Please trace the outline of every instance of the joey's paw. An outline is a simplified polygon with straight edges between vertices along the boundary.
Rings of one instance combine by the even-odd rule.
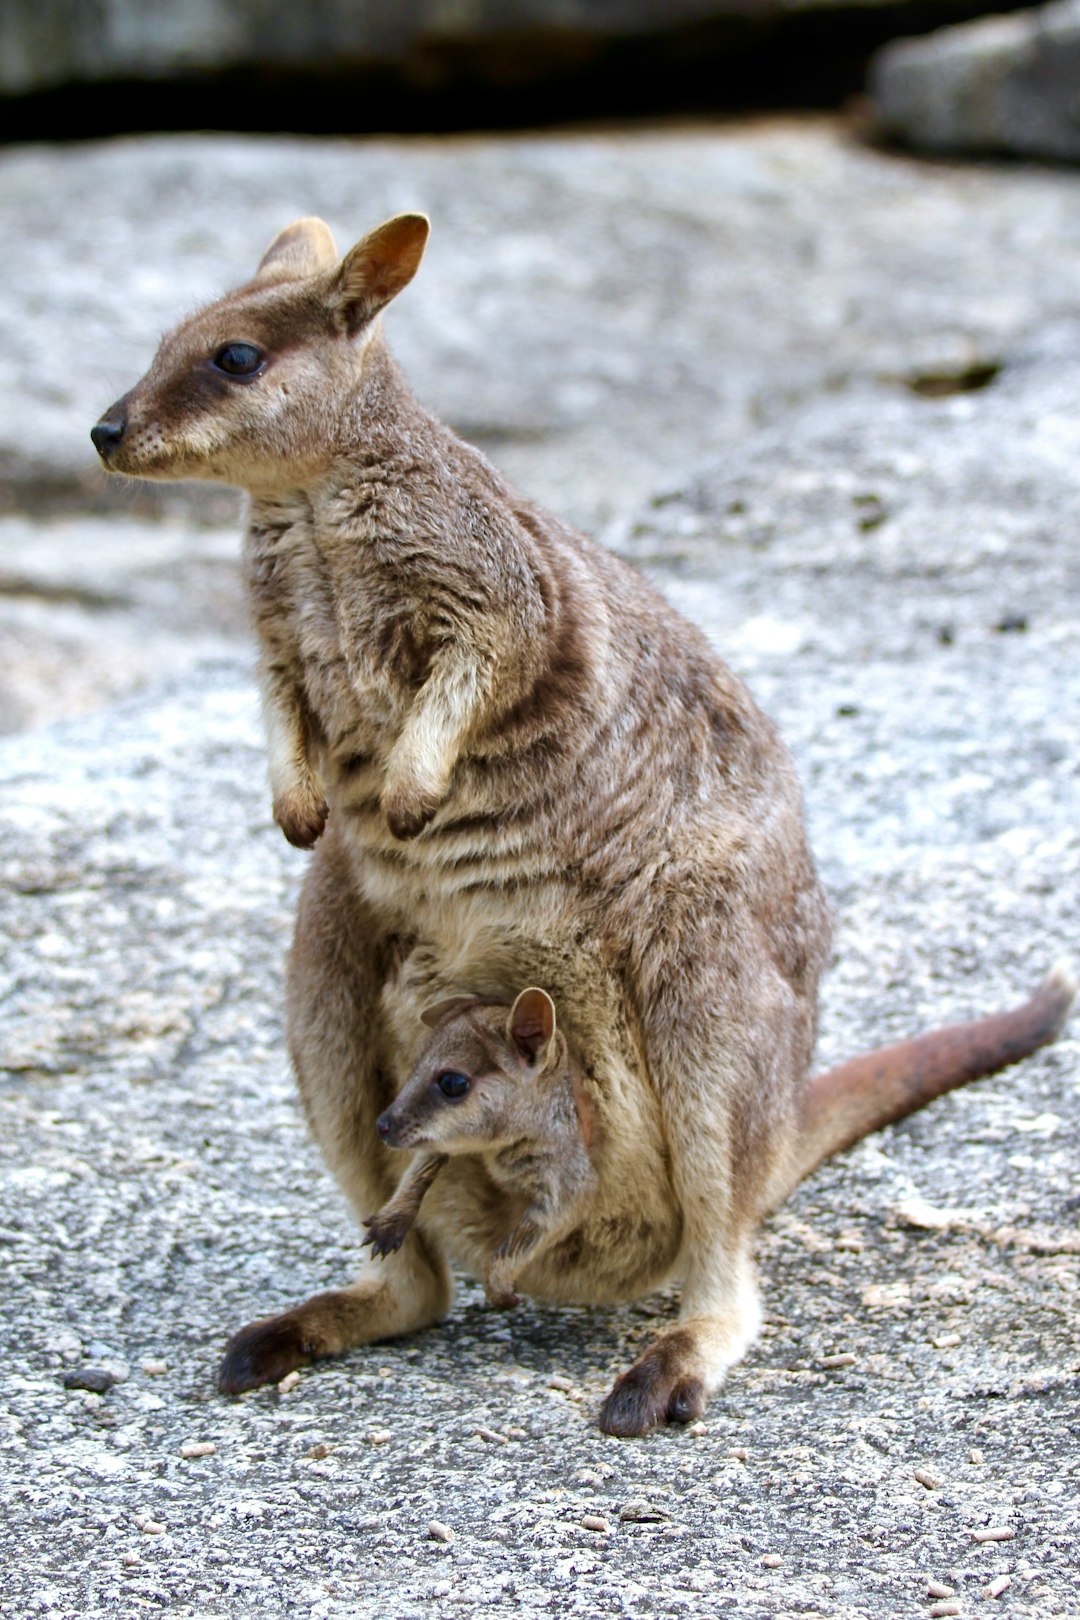
[[[329,806],[321,796],[316,793],[309,794],[297,791],[283,794],[274,800],[273,811],[274,817],[287,840],[296,847],[304,849],[312,848],[324,830],[329,816]]]
[[[382,795],[380,803],[391,833],[399,840],[407,840],[418,836],[430,822],[438,810],[441,801],[437,796],[417,790],[405,791],[387,786]]]
[[[367,1231],[367,1235],[363,1240],[363,1244],[370,1247],[375,1258],[382,1258],[400,1249],[410,1228],[411,1223],[399,1217],[376,1215],[364,1220],[363,1224]]]
[[[222,1394],[233,1395],[268,1384],[278,1382],[291,1371],[310,1364],[320,1353],[305,1333],[302,1323],[293,1312],[249,1323],[229,1340],[218,1373],[218,1388]]]
[[[693,1371],[692,1357],[687,1354],[688,1347],[677,1330],[658,1341],[616,1381],[601,1407],[598,1424],[604,1432],[621,1437],[642,1436],[663,1422],[687,1423],[701,1417],[706,1409],[707,1397],[704,1381]]]

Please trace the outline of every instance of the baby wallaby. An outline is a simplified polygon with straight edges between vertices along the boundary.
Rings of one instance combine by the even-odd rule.
[[[364,1223],[372,1251],[379,1257],[399,1249],[416,1218],[425,1195],[450,1156],[483,1154],[490,1176],[502,1190],[527,1198],[526,1208],[486,1260],[484,1278],[489,1303],[505,1309],[519,1303],[512,1281],[522,1265],[573,1224],[583,1196],[594,1189],[597,1178],[590,1156],[592,1117],[576,1062],[557,1024],[554,1002],[542,988],[522,990],[511,1008],[465,996],[444,1000],[422,1011],[421,1020],[433,1030],[397,1100],[377,1118],[377,1130],[386,1147],[422,1150],[407,1169],[392,1198]]]

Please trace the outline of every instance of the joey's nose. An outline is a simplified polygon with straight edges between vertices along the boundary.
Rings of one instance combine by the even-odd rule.
[[[397,1134],[397,1128],[391,1112],[388,1110],[379,1116],[376,1122],[376,1127],[381,1138],[386,1145],[391,1146],[395,1145]]]
[[[125,416],[106,415],[91,430],[91,439],[101,458],[107,461],[110,454],[115,450],[122,440],[126,431],[127,421]]]

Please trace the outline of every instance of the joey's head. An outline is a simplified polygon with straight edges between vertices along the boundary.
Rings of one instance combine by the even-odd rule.
[[[355,400],[378,335],[380,310],[410,282],[421,260],[429,229],[425,216],[405,213],[390,220],[365,237],[340,261],[329,228],[315,217],[298,220],[281,232],[268,249],[251,281],[187,319],[163,339],[149,372],[92,428],[91,437],[106,470],[135,477],[219,481],[258,491],[295,486],[314,476],[332,459],[343,416]]]
[[[432,1147],[449,1154],[470,1153],[528,1132],[527,1117],[537,1099],[537,1088],[560,1073],[567,1059],[566,1043],[555,1027],[555,1006],[544,990],[533,988],[521,992],[512,1008],[462,996],[433,1005],[420,1016],[432,1031],[421,1050],[409,1079],[393,1104],[379,1118],[376,1125],[385,1145],[398,1148]]]

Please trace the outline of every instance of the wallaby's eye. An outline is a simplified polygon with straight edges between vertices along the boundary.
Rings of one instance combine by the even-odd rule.
[[[471,1088],[471,1079],[466,1075],[457,1071],[443,1071],[436,1077],[435,1084],[443,1096],[451,1100],[459,1100],[465,1096]]]
[[[220,371],[229,376],[247,378],[254,376],[262,369],[265,361],[265,354],[255,345],[247,343],[230,343],[219,349],[213,357],[213,365]]]

